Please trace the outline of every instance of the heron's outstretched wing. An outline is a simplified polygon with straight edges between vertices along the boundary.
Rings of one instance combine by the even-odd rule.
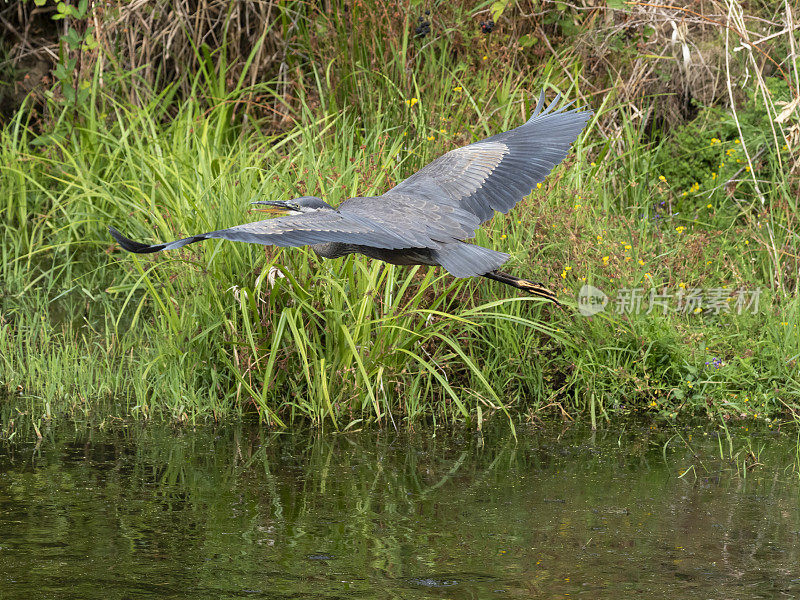
[[[178,248],[199,241],[216,238],[267,245],[286,246],[300,246],[328,242],[340,242],[386,249],[397,249],[418,246],[416,237],[405,236],[401,231],[389,231],[379,223],[358,215],[346,215],[334,210],[319,210],[319,211],[275,218],[241,225],[185,238],[169,243],[147,245],[127,238],[113,228],[109,228],[111,234],[124,249],[136,253],[150,253]]]
[[[448,152],[403,181],[380,197],[376,203],[383,201],[383,206],[406,202],[410,199],[422,200],[432,205],[447,205],[472,214],[481,222],[488,220],[497,211],[506,213],[531,192],[536,183],[543,181],[553,168],[565,158],[570,147],[593,113],[589,110],[575,110],[555,109],[560,95],[543,111],[544,97],[543,91],[531,119],[523,125],[475,143]]]
[[[399,236],[408,241],[407,247],[435,247],[442,243],[447,243],[472,237],[480,222],[476,216],[458,206],[433,202],[426,198],[407,195],[383,196],[377,197],[356,197],[345,200],[339,207],[340,214],[356,219],[368,218],[370,222],[392,236]]]

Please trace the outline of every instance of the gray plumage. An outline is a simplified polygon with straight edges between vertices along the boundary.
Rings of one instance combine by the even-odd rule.
[[[559,96],[545,110],[543,91],[534,113],[526,123],[516,128],[446,153],[380,196],[349,198],[336,209],[316,197],[304,197],[289,201],[259,201],[289,212],[287,216],[240,225],[163,244],[147,245],[128,239],[111,227],[110,232],[125,250],[138,253],[148,253],[177,248],[202,240],[215,238],[278,246],[311,246],[318,255],[328,259],[358,253],[394,264],[440,265],[456,277],[485,276],[554,300],[551,293],[544,294],[530,287],[539,285],[496,271],[510,258],[507,254],[463,242],[475,235],[476,229],[496,212],[506,213],[520,201],[561,162],[592,114],[589,110],[556,109]]]

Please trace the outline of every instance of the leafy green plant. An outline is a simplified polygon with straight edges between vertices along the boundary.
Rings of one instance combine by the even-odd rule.
[[[99,47],[93,35],[93,28],[90,24],[89,0],[79,0],[77,6],[63,1],[56,1],[56,11],[51,18],[55,21],[67,20],[69,23],[64,34],[60,38],[59,59],[53,71],[53,75],[58,84],[61,99],[57,98],[52,92],[48,93],[50,98],[74,106],[85,105],[91,96],[90,81],[81,77],[80,63],[82,54],[94,51]],[[37,6],[44,6],[48,0],[33,0]]]
[[[661,149],[659,172],[664,176],[674,196],[674,206],[677,211],[692,214],[706,206],[709,201],[720,202],[734,187],[736,196],[750,201],[753,197],[753,189],[748,180],[751,168],[743,151],[743,140],[751,151],[757,175],[769,179],[774,175],[772,166],[778,163],[778,155],[788,150],[782,143],[776,148],[773,139],[770,118],[757,97],[748,96],[748,102],[737,113],[739,128],[729,110],[718,107],[703,107],[695,119],[671,133]],[[792,98],[784,79],[766,78],[767,87],[774,102],[787,102]],[[725,185],[733,185],[730,190]]]

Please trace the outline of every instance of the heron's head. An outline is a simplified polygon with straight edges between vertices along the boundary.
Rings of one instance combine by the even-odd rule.
[[[277,212],[285,212],[289,214],[296,214],[314,212],[321,210],[335,210],[334,208],[319,198],[311,196],[306,196],[284,201],[257,201],[252,203],[265,205],[279,209]]]

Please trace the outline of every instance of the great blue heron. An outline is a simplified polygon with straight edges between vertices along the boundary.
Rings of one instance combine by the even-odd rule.
[[[497,270],[510,259],[508,254],[464,242],[474,236],[478,227],[492,217],[495,211],[506,213],[520,201],[561,162],[592,114],[589,110],[556,109],[560,95],[545,110],[543,91],[533,114],[524,125],[448,152],[380,196],[349,198],[335,208],[318,198],[306,196],[286,201],[265,200],[254,203],[279,208],[288,215],[193,236],[168,243],[148,245],[128,239],[110,226],[110,233],[124,249],[136,253],[149,253],[177,248],[203,240],[217,238],[267,245],[298,247],[308,245],[322,258],[335,258],[357,253],[398,265],[424,265],[441,266],[456,277],[482,276],[558,303],[556,296],[542,285]]]

